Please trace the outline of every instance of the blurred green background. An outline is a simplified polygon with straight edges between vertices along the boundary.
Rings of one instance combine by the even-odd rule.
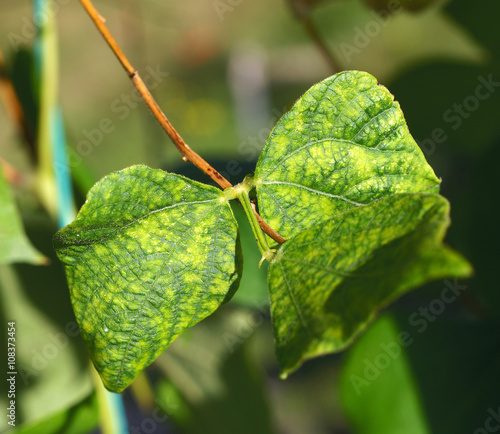
[[[475,277],[465,282],[438,281],[404,297],[381,314],[376,324],[348,352],[311,361],[286,381],[279,380],[268,309],[264,267],[258,268],[259,254],[241,210],[235,209],[242,227],[245,267],[241,288],[230,303],[175,342],[124,395],[131,432],[158,433],[430,433],[449,434],[493,432],[500,424],[500,289],[497,281],[500,235],[497,223],[500,150],[500,55],[498,27],[499,1],[437,1],[418,13],[377,14],[360,0],[324,0],[315,5],[308,16],[332,53],[338,69],[361,69],[374,74],[399,100],[410,129],[442,182],[442,193],[452,204],[452,223],[446,242],[466,256],[476,268]],[[95,5],[132,63],[150,85],[154,96],[184,140],[235,184],[252,171],[261,148],[274,123],[306,89],[333,72],[289,2],[257,0],[114,1],[96,0]],[[37,160],[2,104],[0,108],[0,157],[23,175],[10,183],[31,242],[52,261],[49,266],[0,265],[1,324],[0,329],[1,360],[6,360],[6,321],[16,320],[18,344],[18,433],[98,433],[98,408],[87,357],[75,325],[63,271],[52,250],[51,239],[58,227],[37,198],[34,171]],[[108,173],[140,162],[209,182],[181,158],[145,107],[134,99],[132,84],[77,1],[53,1],[58,28],[60,99],[73,166],[79,206],[91,184]],[[32,129],[36,129],[31,52],[34,40],[31,0],[2,1],[0,11],[0,48]],[[7,408],[6,382],[1,381],[0,408]],[[443,296],[450,286],[459,294],[452,300]],[[2,415],[1,430],[7,432]]]

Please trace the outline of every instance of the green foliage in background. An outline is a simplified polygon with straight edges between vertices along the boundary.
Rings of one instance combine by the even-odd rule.
[[[34,264],[43,264],[45,260],[44,256],[34,248],[25,235],[21,219],[16,208],[9,186],[4,177],[0,168],[0,265],[2,265],[19,262],[26,262]]]

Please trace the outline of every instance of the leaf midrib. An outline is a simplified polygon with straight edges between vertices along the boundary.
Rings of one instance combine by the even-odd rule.
[[[83,240],[77,243],[77,239],[71,240],[74,242],[67,242],[59,236],[57,240],[63,247],[59,248],[66,248],[72,246],[83,246],[87,245],[89,247],[96,243],[100,243],[113,237],[126,229],[156,213],[177,207],[208,203],[213,202],[217,202],[218,198],[202,201],[182,202],[178,203],[153,210],[148,213],[120,226],[104,226],[88,227],[78,232],[95,232],[99,230],[114,229],[117,229],[110,234],[96,239],[88,240]],[[88,218],[87,216],[83,216],[82,219]]]
[[[403,153],[414,154],[416,150],[412,150],[405,148],[400,150],[392,149],[379,149],[378,146],[380,143],[376,147],[372,147],[368,146],[352,141],[352,139],[347,139],[331,137],[320,139],[309,142],[301,146],[288,154],[274,165],[260,175],[260,177],[269,177],[277,168],[283,164],[297,153],[311,146],[319,144],[325,142],[340,142],[355,147],[359,147],[371,151],[383,153],[387,154],[390,153]]]

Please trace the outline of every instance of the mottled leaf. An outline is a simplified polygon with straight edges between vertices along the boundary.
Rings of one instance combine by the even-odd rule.
[[[3,175],[2,169],[0,167],[0,264],[8,264],[18,262],[26,262],[34,264],[43,264],[47,262],[46,258],[33,247],[25,234],[21,219],[19,215],[11,192],[8,184]]]
[[[107,176],[92,188],[85,203],[74,222],[56,234],[54,244],[60,259],[65,265],[74,310],[91,357],[106,387],[115,392],[122,391],[184,331],[212,313],[231,297],[239,282],[241,271],[241,260],[237,225],[229,205],[220,190],[179,176],[141,166],[135,166]]]
[[[448,276],[464,277],[470,275],[471,269],[468,263],[459,255],[441,243],[449,222],[447,201],[439,195],[429,194],[399,194],[378,200],[367,206],[346,211],[327,221],[310,228],[283,244],[270,266],[268,278],[277,354],[278,360],[284,376],[298,368],[305,359],[344,349],[372,321],[379,310],[404,293],[430,280]]]
[[[335,214],[396,193],[413,192],[438,192],[439,182],[408,130],[402,111],[387,89],[377,84],[376,79],[366,72],[349,71],[337,74],[315,85],[304,94],[293,107],[277,124],[266,143],[258,162],[255,177],[260,211],[263,218],[285,238],[289,238],[314,225],[330,218]]]

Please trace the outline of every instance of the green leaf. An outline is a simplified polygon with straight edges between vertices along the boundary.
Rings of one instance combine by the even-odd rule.
[[[441,244],[449,222],[447,201],[439,195],[429,194],[399,194],[376,201],[369,205],[347,211],[298,235],[282,245],[270,267],[268,279],[277,355],[283,376],[297,369],[305,359],[344,349],[372,321],[379,310],[404,293],[430,280],[450,276],[465,277],[471,275],[471,266],[458,254]]]
[[[7,349],[7,323],[15,319],[16,337],[16,368],[17,373],[16,388],[16,427],[32,425],[70,408],[90,395],[93,386],[88,368],[88,361],[78,336],[78,330],[71,308],[65,296],[65,282],[60,269],[56,269],[55,263],[48,267],[12,266],[0,266],[0,336],[4,336],[3,347]],[[6,387],[0,386],[0,409],[10,406]],[[48,310],[43,301],[36,298],[38,293],[43,293],[49,304],[56,306],[57,312]],[[54,227],[50,224],[51,232],[46,240],[50,243]],[[37,283],[30,284],[31,278]],[[8,356],[6,351],[0,355]]]
[[[85,434],[95,429],[98,424],[98,408],[97,401],[93,393],[82,401],[66,409],[61,411],[31,425],[22,425],[17,432],[17,434],[56,434],[64,432],[64,434]]]
[[[262,372],[257,366],[250,350],[251,342],[248,338],[253,333],[255,325],[255,315],[250,311],[233,307],[225,309],[195,327],[176,341],[169,351],[159,358],[156,365],[161,369],[168,381],[163,380],[158,384],[157,395],[164,410],[175,423],[181,432],[192,434],[214,434],[227,433],[250,434],[270,434],[275,432],[272,428],[269,406],[267,402]]]
[[[355,431],[370,434],[402,433],[409,434],[430,434],[431,432],[419,394],[419,387],[415,380],[412,364],[406,352],[405,345],[412,342],[413,338],[403,340],[407,332],[401,332],[397,323],[391,315],[384,313],[349,352],[340,377],[340,392],[346,413]],[[457,415],[449,416],[453,419]],[[442,434],[442,431],[433,431]]]
[[[471,293],[462,293],[463,300],[456,301],[455,309],[448,305],[444,313],[436,316],[436,300],[449,301],[447,297],[452,293],[447,285],[443,285],[448,291],[443,299],[442,292],[437,294],[422,308],[427,309],[434,321],[429,321],[420,311],[406,315],[399,315],[395,318],[400,328],[412,336],[413,340],[405,349],[412,371],[412,377],[417,386],[414,390],[424,409],[431,433],[448,434],[459,434],[482,433],[492,426],[486,420],[494,414],[497,423],[500,416],[500,396],[498,392],[500,387],[500,322],[491,318],[471,318],[470,311],[465,310]],[[400,382],[399,387],[404,388],[405,384]],[[424,322],[427,328],[423,331]],[[384,423],[379,420],[378,425]]]
[[[11,192],[8,184],[0,167],[0,265],[3,265],[18,262],[26,262],[37,265],[46,264],[46,258],[32,246],[24,232],[21,219],[19,215]]]
[[[377,84],[376,79],[366,72],[349,71],[337,74],[315,85],[300,98],[291,110],[277,124],[266,143],[258,162],[255,177],[260,211],[263,218],[285,238],[289,238],[304,230],[330,218],[335,214],[393,194],[407,192],[438,192],[439,182],[408,130],[402,111],[387,89]]]
[[[487,432],[484,428],[486,419],[493,414],[498,414],[500,378],[500,325],[498,321],[471,319],[470,315],[461,309],[468,303],[464,300],[460,301],[453,297],[467,297],[466,292],[456,295],[450,289],[452,284],[457,289],[456,282],[444,281],[441,289],[412,300],[412,304],[396,307],[390,315],[384,313],[348,353],[340,377],[340,394],[346,415],[352,423],[353,432],[368,434],[402,433],[409,434],[465,434]],[[433,308],[441,303],[447,307],[438,311]]]
[[[190,180],[180,176],[142,166],[135,166],[106,176],[92,188],[85,203],[74,222],[56,234],[54,244],[59,257],[65,265],[73,306],[85,342],[95,366],[107,388],[116,392],[122,391],[184,331],[212,313],[224,302],[228,300],[236,289],[241,276],[241,257],[237,225],[229,205],[220,190]]]

